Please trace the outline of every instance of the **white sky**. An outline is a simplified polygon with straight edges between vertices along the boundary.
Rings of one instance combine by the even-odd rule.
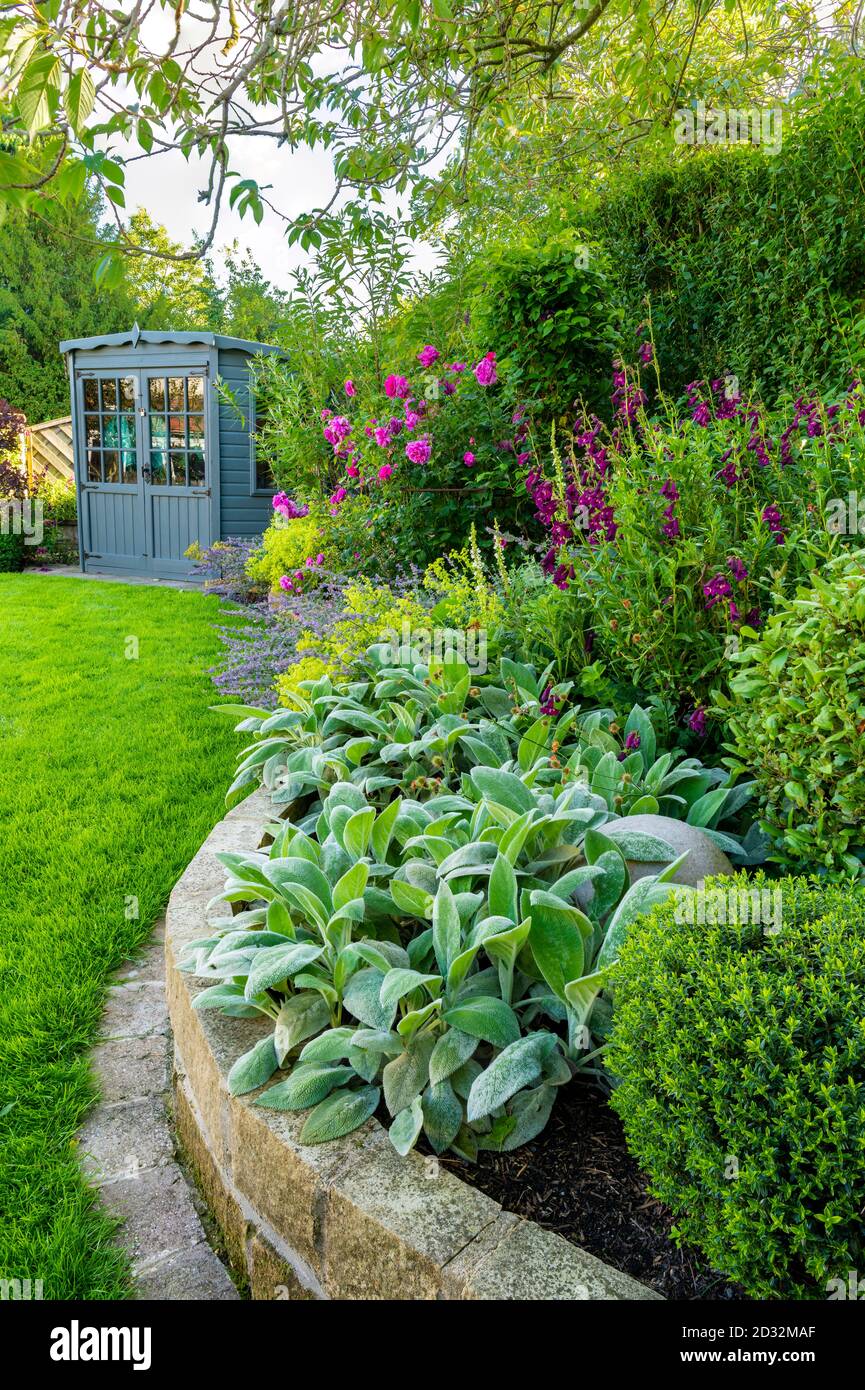
[[[198,193],[207,183],[207,163],[194,156],[187,163],[179,152],[136,160],[126,165],[126,202],[129,213],[143,206],[154,221],[163,224],[174,239],[186,245],[210,227],[210,208],[198,202]],[[266,138],[233,139],[231,167],[243,176],[255,179],[275,206],[291,216],[326,205],[334,190],[330,151],[303,149],[292,151]],[[312,259],[297,246],[288,247],[284,237],[285,223],[266,207],[262,223],[257,226],[249,212],[243,219],[229,207],[226,189],[212,257],[218,272],[222,259],[222,249],[235,240],[249,249],[266,277],[279,287],[288,287],[292,270]],[[174,16],[153,10],[143,26],[149,43],[158,49],[170,36]],[[412,262],[419,271],[431,271],[437,259],[431,246],[419,242]],[[343,58],[333,52],[321,55],[314,66],[323,70],[338,71]],[[393,215],[398,210],[399,200],[385,194],[379,208]],[[191,37],[202,28],[187,14],[183,21],[183,31]],[[142,153],[136,142],[130,141],[122,146],[127,157]]]

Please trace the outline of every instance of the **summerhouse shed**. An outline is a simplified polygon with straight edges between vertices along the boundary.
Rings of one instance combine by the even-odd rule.
[[[129,332],[64,341],[59,349],[67,358],[71,396],[72,431],[79,514],[80,563],[85,572],[164,578],[189,578],[191,563],[184,553],[196,541],[203,549],[217,540],[261,534],[272,514],[273,484],[264,461],[256,456],[256,405],[250,366],[256,354],[280,352],[279,348],[204,331],[174,332],[141,331],[137,325]],[[233,397],[233,404],[216,387],[222,381]]]

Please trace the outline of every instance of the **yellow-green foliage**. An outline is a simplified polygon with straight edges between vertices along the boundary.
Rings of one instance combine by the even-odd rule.
[[[261,547],[253,553],[247,563],[246,570],[251,579],[266,583],[273,592],[279,592],[279,580],[284,575],[293,578],[298,571],[302,571],[304,588],[316,579],[316,566],[306,567],[307,558],[315,559],[319,554],[323,554],[325,567],[330,561],[320,516],[311,510],[307,516],[290,519],[275,515],[264,535]]]
[[[326,674],[335,679],[343,677],[368,648],[390,630],[401,637],[403,623],[407,622],[413,627],[427,626],[429,614],[420,601],[413,595],[398,597],[386,586],[373,584],[367,579],[361,579],[345,588],[343,614],[327,633],[319,637],[311,632],[303,632],[295,645],[300,659],[277,678],[277,686],[281,704],[291,706],[293,694],[300,689],[303,681],[315,680]]]
[[[465,628],[475,623],[485,628],[493,627],[502,619],[503,605],[479,549],[474,526],[472,526],[468,544],[459,550],[455,550],[431,563],[424,574],[423,587],[436,597],[435,617],[450,626]]]

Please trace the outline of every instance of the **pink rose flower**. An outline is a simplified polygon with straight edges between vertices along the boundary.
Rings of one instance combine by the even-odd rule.
[[[433,365],[439,358],[441,354],[433,345],[426,345],[417,355],[419,361],[423,367],[427,368]]]
[[[463,462],[468,466],[472,466],[475,461],[475,457],[474,453],[470,451],[466,451],[463,456]]]
[[[390,398],[406,399],[410,393],[410,386],[408,381],[405,377],[391,374],[386,379],[384,385],[385,394]]]
[[[344,384],[345,394],[349,397],[354,397],[356,394],[356,387],[351,379],[347,379]]]
[[[413,463],[421,465],[428,463],[431,453],[431,445],[430,441],[426,436],[420,439],[411,441],[405,446],[405,452],[408,459]]]
[[[378,478],[382,481],[387,481],[392,476],[393,470],[392,466],[386,462],[378,469]]]

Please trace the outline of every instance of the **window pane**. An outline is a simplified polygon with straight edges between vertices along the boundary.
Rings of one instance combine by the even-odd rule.
[[[103,380],[101,384],[102,402],[102,406],[103,410],[115,410],[117,400],[116,383],[114,380]]]
[[[103,420],[103,442],[105,447],[110,448],[116,448],[119,442],[118,427],[118,416],[109,416]]]
[[[199,486],[204,484],[205,480],[205,461],[203,452],[191,451],[188,456],[189,476],[189,484],[192,486]]]
[[[120,443],[122,447],[134,449],[136,444],[135,421],[134,415],[124,415],[120,417]]]
[[[168,396],[169,410],[176,411],[184,411],[184,377],[172,377],[168,379]]]
[[[128,377],[120,379],[120,400],[121,408],[126,411],[134,410],[135,406],[135,383],[134,378]]]
[[[88,458],[87,478],[89,482],[100,482],[102,478],[101,469],[100,455],[98,451],[94,450],[89,453]]]
[[[151,475],[150,482],[154,485],[164,485],[166,480],[166,454],[156,451],[151,451],[150,457],[151,465]]]
[[[201,411],[204,407],[204,381],[203,377],[195,376],[191,376],[187,379],[188,407],[188,411]]]
[[[256,452],[256,488],[264,490],[275,490],[275,484],[272,472],[268,461],[260,456]]]
[[[137,482],[137,462],[135,452],[128,450],[124,450],[121,456],[123,473],[123,482],[133,484]]]
[[[149,400],[151,410],[161,411],[165,411],[165,384],[163,378],[150,378],[149,383]]]
[[[118,455],[116,451],[104,452],[104,479],[106,483],[117,483],[119,480],[118,465]]]
[[[172,451],[170,456],[171,462],[171,482],[172,486],[186,487],[186,473],[185,452],[181,451]]]
[[[189,448],[203,449],[204,445],[204,419],[203,415],[191,415],[188,420],[189,438]]]
[[[164,446],[167,442],[167,421],[164,416],[154,415],[150,415],[150,437],[151,445],[159,445]]]
[[[99,417],[95,415],[85,415],[85,432],[86,442],[88,446],[98,446],[100,442],[100,424]]]
[[[184,416],[169,416],[170,447],[175,448],[185,448],[186,442],[184,420]]]
[[[96,379],[85,379],[83,383],[83,395],[85,410],[99,410],[99,404],[98,383]]]

